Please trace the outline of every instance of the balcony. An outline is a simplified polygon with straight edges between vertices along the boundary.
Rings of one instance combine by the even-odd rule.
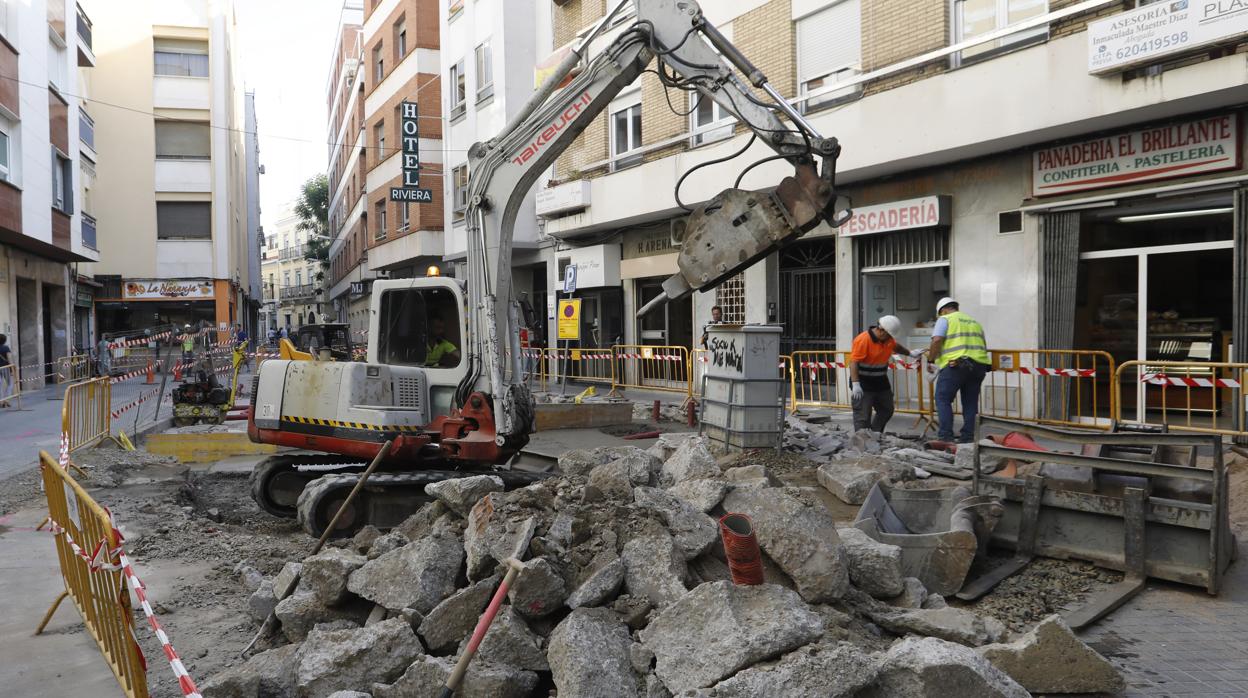
[[[93,152],[95,151],[94,138],[94,121],[87,112],[80,107],[79,111],[80,123],[80,139],[83,144],[90,148]]]
[[[206,159],[174,158],[158,157],[155,161],[155,188],[157,192],[173,192],[177,193],[194,192],[212,192],[212,172],[211,161]]]
[[[97,243],[96,219],[88,213],[82,212],[81,237],[83,246],[94,250],[98,250]]]
[[[289,246],[282,249],[279,256],[280,260],[303,259],[307,252],[307,245],[302,243],[301,245]]]
[[[313,300],[317,294],[318,290],[318,286],[311,284],[304,284],[300,285],[285,287],[280,290],[280,299],[283,303]]]
[[[92,44],[92,23],[81,6],[76,5],[76,20],[78,41],[77,46],[78,52],[77,63],[78,67],[95,67],[96,61]]]

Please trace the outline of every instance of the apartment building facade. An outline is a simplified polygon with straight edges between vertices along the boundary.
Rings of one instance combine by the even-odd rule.
[[[993,346],[1106,349],[1118,359],[1199,358],[1213,360],[1248,357],[1248,299],[1244,281],[1246,221],[1243,76],[1248,65],[1248,9],[1227,4],[1136,3],[1113,0],[726,0],[701,7],[823,135],[841,139],[837,184],[857,213],[841,230],[822,226],[719,288],[637,321],[632,312],[658,292],[657,284],[675,271],[684,216],[671,192],[684,171],[742,148],[748,135],[729,113],[678,92],[666,96],[654,76],[645,75],[638,90],[622,93],[557,166],[547,197],[562,204],[547,212],[546,230],[575,248],[557,254],[561,262],[606,268],[601,289],[623,288],[615,306],[600,305],[601,325],[619,316],[627,341],[688,346],[717,303],[728,321],[783,324],[783,351],[843,347],[882,314],[897,314],[906,326],[905,344],[927,344],[938,298],[950,294],[985,325]],[[703,170],[683,183],[681,200],[701,203],[733,184],[744,167],[772,152],[757,144],[738,159]],[[602,0],[571,0],[554,9],[555,44],[568,44],[605,12]],[[741,187],[773,188],[792,168],[774,161],[751,170]],[[617,230],[619,241],[584,245]],[[1179,28],[1153,43],[1164,25]]]
[[[89,81],[95,63],[90,16],[73,2],[14,2],[0,2],[0,70],[7,78],[0,82],[0,331],[7,336],[26,389],[37,387],[53,362],[81,346],[82,314],[75,302],[80,286],[76,266],[96,259],[97,252],[88,215],[93,136],[86,98],[90,96]]]
[[[441,264],[443,245],[442,133],[438,11],[439,0],[364,0],[364,6],[345,5],[327,91],[332,139],[329,160],[331,234],[329,296],[338,319],[359,332],[367,329],[371,281],[379,277],[411,277]],[[419,187],[433,192],[429,203],[390,201],[390,189],[403,187],[401,139],[406,135],[418,144]],[[417,134],[401,133],[404,104],[415,104]]]
[[[264,291],[264,314],[263,331],[286,329],[290,335],[301,326],[324,321],[319,263],[307,259],[309,232],[299,229],[299,219],[291,202],[279,211],[271,230],[265,231],[265,244],[261,257],[261,273]]]
[[[465,222],[469,173],[468,152],[473,144],[495,138],[535,91],[535,65],[550,53],[552,39],[551,2],[519,3],[502,0],[476,0],[472,2],[452,1],[441,3],[442,108],[446,118],[446,155],[445,266],[450,274],[465,276],[467,242]],[[544,178],[524,200],[516,217],[512,259],[512,292],[526,309],[526,323],[532,327],[534,339],[547,336],[547,327],[552,327],[557,270],[553,262],[554,241],[542,232],[535,212],[538,191],[545,188]]]
[[[99,284],[93,301],[97,336],[124,333],[167,323],[215,326],[223,334],[234,324],[241,324],[254,303],[251,258],[258,253],[257,228],[251,224],[257,190],[249,184],[248,168],[258,168],[258,160],[249,158],[244,136],[248,124],[233,6],[231,0],[174,0],[156,3],[99,3],[93,21],[98,62],[92,86],[94,98],[125,108],[102,109],[94,115],[98,155],[93,202],[96,214],[99,261],[84,270]]]

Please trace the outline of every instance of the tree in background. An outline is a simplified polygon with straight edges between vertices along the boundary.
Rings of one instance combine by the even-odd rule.
[[[317,283],[323,283],[329,264],[329,250],[331,242],[328,227],[328,215],[329,195],[327,175],[319,174],[308,179],[302,186],[294,211],[299,220],[296,229],[308,233],[307,251],[304,259],[318,263],[316,278]]]

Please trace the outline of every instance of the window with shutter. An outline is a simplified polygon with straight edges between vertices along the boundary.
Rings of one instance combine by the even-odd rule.
[[[158,239],[211,239],[211,204],[207,202],[157,202]]]
[[[803,104],[804,111],[811,111],[828,105],[842,98],[860,93],[861,85],[838,90],[831,89],[838,83],[857,76],[861,71],[861,0],[842,0],[837,3],[796,21],[797,58],[800,92],[802,96],[810,94],[816,95]]]
[[[155,128],[156,157],[162,159],[210,159],[210,129],[207,123],[156,121]]]

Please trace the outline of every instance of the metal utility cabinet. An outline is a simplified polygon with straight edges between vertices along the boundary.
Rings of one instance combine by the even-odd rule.
[[[784,419],[784,380],[778,367],[781,327],[776,325],[714,325],[709,328],[706,357],[708,363],[701,382],[701,432],[731,451],[759,448],[781,448]]]

